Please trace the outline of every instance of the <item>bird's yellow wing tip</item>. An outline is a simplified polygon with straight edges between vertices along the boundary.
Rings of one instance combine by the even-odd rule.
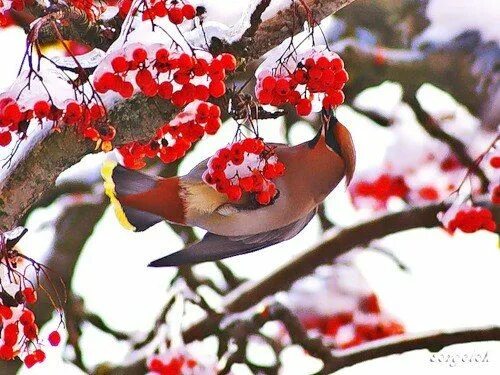
[[[124,228],[128,230],[135,231],[136,229],[129,221],[125,213],[121,204],[116,195],[115,184],[112,177],[114,169],[117,165],[116,161],[106,160],[101,168],[101,175],[104,181],[104,185],[105,193],[109,198],[119,222]]]

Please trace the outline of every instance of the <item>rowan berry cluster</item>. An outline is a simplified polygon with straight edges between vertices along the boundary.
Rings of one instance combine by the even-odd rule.
[[[149,360],[148,367],[149,371],[155,374],[167,375],[174,374],[184,374],[183,369],[186,369],[188,371],[192,371],[197,366],[198,362],[191,358],[187,358],[182,355],[178,355],[167,360],[163,359],[159,356],[156,356]]]
[[[473,233],[482,229],[493,232],[496,230],[496,224],[491,211],[486,208],[469,206],[465,206],[456,211],[455,215],[445,223],[445,229],[452,234],[458,229],[465,233]]]
[[[5,27],[10,25],[12,21],[11,17],[9,15],[9,9],[13,9],[17,11],[22,11],[25,7],[25,1],[23,0],[0,0],[0,28]]]
[[[140,92],[149,97],[158,96],[169,101],[177,107],[183,107],[195,100],[207,101],[210,97],[218,98],[224,95],[226,91],[224,80],[226,76],[226,72],[236,70],[236,60],[232,54],[222,54],[214,58],[210,53],[198,53],[196,57],[188,54],[170,51],[165,46],[158,44],[147,46],[136,43],[126,47],[118,52],[113,53],[101,64],[95,74],[94,86],[99,93],[116,92],[124,98],[130,98],[135,92]]]
[[[205,350],[201,342],[194,342],[193,343],[174,349],[170,349],[164,353],[152,355],[147,361],[148,375],[158,374],[163,375],[200,374],[211,374],[216,373],[216,358],[211,358],[206,355],[202,356]]]
[[[190,4],[183,4],[177,0],[145,0],[145,3],[142,16],[142,20],[152,20],[159,18],[168,17],[169,21],[178,26],[186,20],[192,20],[196,15],[196,9]]]
[[[357,206],[364,199],[371,199],[375,201],[376,208],[381,208],[386,207],[388,200],[392,197],[397,197],[403,199],[407,199],[410,190],[403,176],[397,175],[383,174],[373,180],[362,180],[352,184],[349,190],[353,203]],[[427,195],[431,194],[431,192],[423,191],[422,194]]]
[[[100,15],[106,10],[106,6],[112,4],[107,4],[107,2],[95,2],[92,0],[68,0],[68,3],[72,6],[84,12],[90,21],[94,21],[99,18]]]
[[[405,333],[404,327],[400,323],[393,319],[384,315],[380,308],[377,296],[373,292],[360,298],[357,302],[355,308],[349,311],[345,311],[326,316],[311,316],[301,319],[303,324],[306,329],[316,331],[325,336],[325,342],[331,342],[338,349],[344,349],[356,346],[364,343],[383,338]]]
[[[2,291],[0,294],[0,318],[1,322],[0,345],[0,359],[5,360],[13,360],[17,357],[22,358],[26,366],[29,368],[45,360],[45,353],[42,349],[43,340],[40,340],[38,327],[35,320],[35,316],[30,306],[37,302],[37,291],[31,286],[27,286],[22,282],[16,282],[17,280],[24,281],[17,275],[6,275],[8,269],[4,259],[2,260],[0,273],[2,277]],[[53,346],[59,345],[61,338],[58,331],[52,331],[48,337],[48,342]],[[9,259],[10,266],[16,266],[21,261]]]
[[[5,97],[0,100],[0,146],[6,146],[10,144],[13,138],[12,133],[18,134],[22,138],[26,132],[31,120],[36,120],[40,122],[44,120],[54,121],[56,129],[59,124],[64,124],[76,127],[76,130],[86,138],[102,142],[102,149],[108,152],[111,148],[111,142],[115,136],[116,132],[114,127],[109,124],[106,119],[106,113],[103,107],[97,104],[85,105],[87,104],[80,104],[74,101],[68,101],[65,108],[61,109],[45,100],[40,100],[36,102],[30,107],[23,106],[10,97]]]
[[[278,160],[273,150],[266,146],[262,140],[257,138],[248,138],[221,149],[212,157],[208,160],[208,167],[203,176],[203,180],[219,192],[227,195],[231,201],[237,201],[242,197],[243,193],[250,193],[260,205],[269,205],[277,195],[276,185],[272,181],[272,180],[283,175],[286,166]]]
[[[216,134],[222,123],[220,118],[221,114],[220,108],[216,105],[205,102],[196,101],[191,103],[179,114],[174,119],[157,130],[155,137],[148,144],[143,144],[139,142],[132,142],[117,149],[123,158],[123,163],[127,168],[136,169],[140,169],[146,165],[145,158],[150,158],[159,157],[164,163],[170,163],[180,158],[182,158],[195,142],[202,138],[204,134],[212,135]]]
[[[342,59],[334,52],[312,50],[298,56],[299,62],[292,65],[288,64],[281,66],[276,70],[263,70],[257,74],[256,94],[258,101],[264,105],[280,106],[289,103],[295,106],[297,113],[302,116],[308,116],[313,110],[313,100],[321,100],[322,108],[329,109],[336,107],[343,103],[345,98],[342,89],[349,78]]]

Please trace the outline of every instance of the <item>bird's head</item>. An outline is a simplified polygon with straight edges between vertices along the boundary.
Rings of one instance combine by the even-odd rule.
[[[322,125],[316,136],[309,142],[309,147],[314,148],[321,144],[325,146],[327,150],[340,156],[344,160],[345,166],[346,183],[349,184],[353,176],[356,162],[356,155],[353,141],[350,133],[346,127],[341,123],[340,123],[332,110],[323,110],[321,114],[321,121]]]

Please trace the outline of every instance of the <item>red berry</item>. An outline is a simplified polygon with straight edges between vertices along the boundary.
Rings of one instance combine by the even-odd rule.
[[[13,313],[10,307],[6,306],[0,304],[0,318],[7,319],[11,319],[13,315]]]
[[[10,132],[8,131],[4,132],[0,132],[0,146],[4,147],[10,144],[12,140],[12,136]]]
[[[246,192],[250,192],[252,190],[253,186],[253,178],[251,177],[243,177],[245,178],[240,178],[239,183],[240,186],[242,190]]]
[[[34,304],[37,300],[37,295],[36,291],[32,288],[30,287],[26,287],[22,292],[23,296],[24,295],[26,302],[30,304]]]
[[[332,70],[336,71],[342,69],[343,69],[344,65],[343,61],[341,58],[337,57],[332,60],[330,64]]]
[[[18,340],[19,330],[17,323],[12,323],[5,326],[4,331],[4,337],[3,337],[5,345],[12,346],[16,344]]]
[[[490,165],[494,168],[496,169],[500,168],[500,156],[495,156],[490,159]]]
[[[220,118],[209,118],[204,128],[206,133],[210,135],[212,135],[216,134],[222,124]]]
[[[347,82],[349,78],[348,74],[346,70],[342,69],[342,70],[336,72],[335,75],[335,80],[339,82],[343,83]]]
[[[12,346],[7,345],[3,344],[5,345],[0,346],[0,359],[5,360],[12,360],[14,357],[14,352]]]
[[[45,352],[40,349],[38,349],[34,351],[33,354],[34,357],[37,362],[40,363],[44,361],[46,357]]]
[[[283,95],[281,96],[287,95],[290,90],[290,85],[289,83],[286,79],[282,78],[281,78],[276,81],[275,90],[278,94]]]
[[[66,107],[65,120],[68,124],[73,124],[77,122],[81,117],[83,112],[81,107],[78,103],[74,102],[69,102]]]
[[[435,201],[439,199],[439,194],[437,190],[434,187],[430,186],[425,186],[420,189],[418,193],[421,198],[425,200],[431,201]]]
[[[22,118],[22,114],[19,107],[17,103],[13,102],[11,103],[6,105],[3,110],[3,118],[6,120],[7,124],[16,124],[20,122]]]
[[[165,366],[162,361],[158,358],[153,358],[150,362],[148,366],[149,370],[158,373],[163,373],[165,372],[164,369]]]
[[[275,172],[274,165],[272,164],[266,164],[264,167],[262,172],[264,177],[269,180],[274,178],[275,176]]]
[[[117,73],[121,73],[126,71],[128,67],[128,64],[126,59],[122,56],[118,56],[114,58],[111,63],[113,70]]]
[[[168,14],[169,21],[176,25],[181,24],[183,21],[184,16],[183,13],[182,9],[179,7],[173,6],[175,7],[170,8]]]
[[[331,91],[328,95],[330,102],[333,106],[338,106],[342,104],[344,102],[345,98],[344,94],[342,91],[338,90],[333,90],[335,91]]]
[[[145,49],[138,47],[140,48],[135,49],[132,55],[134,62],[138,63],[138,64],[142,63],[146,60],[147,56],[147,53]]]
[[[37,362],[37,361],[34,355],[32,354],[30,354],[26,356],[24,360],[25,365],[29,368],[33,367]]]
[[[171,83],[167,81],[163,82],[158,86],[158,95],[164,99],[169,99],[172,97],[173,87]]]
[[[34,323],[35,319],[35,317],[31,310],[24,310],[22,314],[19,319],[19,322],[23,325],[25,326]]]
[[[165,48],[161,48],[157,50],[156,55],[156,61],[162,64],[167,63],[169,58],[169,52]],[[160,4],[164,4],[161,2],[157,3]]]
[[[221,58],[221,61],[224,68],[225,69],[229,71],[232,71],[236,69],[237,63],[236,58],[231,54],[227,53],[223,53],[220,58]]]
[[[50,113],[50,105],[45,101],[39,101],[37,102],[36,102],[33,108],[34,110],[35,116],[41,119],[42,118],[47,118]]]
[[[227,192],[226,193],[228,197],[231,201],[238,201],[241,197],[242,195],[242,191],[240,187],[235,185],[232,185],[227,188]]]
[[[312,105],[310,101],[307,99],[304,98],[300,99],[296,105],[296,110],[298,115],[302,116],[306,116],[310,114],[312,110]]]
[[[134,92],[134,88],[132,84],[132,83],[125,81],[120,85],[119,92],[119,93],[122,97],[127,99],[132,97]]]
[[[219,98],[225,94],[226,89],[225,85],[223,81],[211,81],[209,87],[209,91],[211,96],[215,98]]]
[[[185,4],[182,8],[182,13],[185,19],[193,19],[195,16],[196,15],[196,11],[194,7],[193,6],[189,4]]]
[[[264,90],[272,91],[275,88],[276,84],[276,79],[272,76],[266,76],[262,81],[262,86]]]
[[[142,69],[138,71],[138,72],[135,79],[138,86],[142,89],[148,86],[153,82],[153,78],[151,72],[147,69]]]
[[[256,199],[258,203],[262,205],[266,205],[270,203],[271,197],[269,192],[265,191],[262,191],[256,194]]]
[[[154,5],[152,9],[154,13],[156,16],[161,18],[166,16],[168,13],[165,3],[166,2],[160,1],[155,4]]]
[[[257,97],[260,103],[264,105],[270,104],[271,103],[273,99],[272,92],[264,89],[265,90],[262,90],[257,93]]]
[[[30,324],[26,326],[24,326],[23,331],[24,335],[30,340],[35,340],[38,334],[38,328],[36,324]]]

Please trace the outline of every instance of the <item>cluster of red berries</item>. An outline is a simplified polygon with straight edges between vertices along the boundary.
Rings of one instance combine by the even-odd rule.
[[[9,15],[9,9],[13,9],[17,11],[21,11],[25,8],[26,2],[23,0],[0,0],[0,27],[5,27],[11,24],[12,20],[10,16]]]
[[[207,101],[210,97],[219,98],[225,94],[226,88],[224,81],[227,71],[233,71],[236,67],[236,60],[233,55],[224,53],[214,58],[208,54],[204,58],[191,56],[185,53],[170,52],[167,48],[157,44],[149,47],[138,45],[130,46],[123,51],[108,57],[109,64],[102,64],[94,76],[98,77],[94,82],[95,89],[100,93],[111,91],[117,92],[124,98],[130,98],[137,90],[149,97],[159,96],[164,99],[169,100],[177,107],[182,107],[195,100]]]
[[[103,2],[95,2],[92,0],[69,0],[68,3],[72,6],[84,12],[90,21],[95,21],[101,13],[102,14],[106,9],[106,5],[111,5]]]
[[[18,290],[11,298],[0,297],[2,301],[0,304],[0,318],[2,323],[1,336],[3,340],[0,346],[0,359],[5,360],[12,360],[19,356],[25,355],[24,360],[25,365],[29,368],[36,364],[45,361],[45,352],[41,349],[39,344],[38,329],[33,312],[26,306],[36,303],[37,299],[37,293],[32,287],[28,287]],[[61,338],[59,332],[53,330],[48,337],[49,343],[53,346],[59,345]]]
[[[271,149],[267,148],[262,140],[257,138],[247,138],[219,150],[208,162],[208,167],[203,176],[204,181],[219,192],[227,195],[231,201],[238,201],[241,197],[243,193],[250,193],[260,205],[267,205],[272,202],[277,193],[276,185],[271,181],[274,179],[283,175],[285,167],[283,163],[278,161],[276,156]]]
[[[179,4],[179,1],[175,0],[167,1],[169,0],[145,0],[149,4],[143,8],[142,20],[153,20],[156,18],[162,18],[167,16],[170,22],[176,25],[180,24],[186,20],[192,20],[196,15],[196,10],[191,4]]]
[[[403,199],[407,198],[410,190],[403,176],[398,175],[382,174],[379,177],[372,181],[364,180],[351,185],[350,190],[351,199],[355,205],[364,198],[369,198],[374,199],[377,203],[377,207],[381,208],[386,207],[388,200],[392,197],[398,197]],[[424,191],[424,195],[428,193]]]
[[[186,373],[190,373],[200,364],[194,359],[181,354],[173,356],[168,356],[168,359],[161,356],[155,356],[151,358],[148,362],[148,369],[151,373],[155,374],[166,375],[181,375]]]
[[[19,133],[21,136],[26,133],[30,120],[35,119],[39,121],[46,120],[53,121],[56,129],[60,123],[77,127],[77,131],[85,137],[97,141],[102,141],[102,150],[109,151],[111,148],[111,141],[115,136],[116,133],[115,128],[107,123],[105,110],[102,106],[95,104],[90,105],[80,104],[74,101],[69,101],[64,109],[58,108],[47,101],[43,100],[38,101],[30,108],[22,108],[13,98],[7,97],[0,100],[0,146],[6,146],[10,144],[13,138],[11,133]]]
[[[289,103],[295,106],[297,113],[302,116],[307,116],[312,112],[313,108],[312,102],[315,95],[322,97],[322,107],[327,110],[338,106],[343,103],[345,98],[342,89],[349,78],[342,59],[337,55],[331,52],[321,53],[315,52],[299,62],[294,69],[287,69],[278,74],[273,74],[269,71],[262,71],[258,76],[256,91],[257,98],[261,104],[266,105],[280,106]]]
[[[482,229],[493,232],[496,230],[496,224],[491,211],[486,208],[480,207],[470,207],[464,207],[458,210],[454,216],[445,225],[446,230],[450,233],[454,233],[458,229],[465,233],[473,233]]]
[[[205,102],[193,102],[186,107],[175,119],[158,129],[155,136],[149,143],[145,144],[138,142],[132,142],[117,149],[123,157],[123,163],[127,168],[134,169],[140,169],[146,165],[144,158],[151,158],[158,157],[165,163],[170,163],[183,157],[193,144],[203,137],[204,134],[212,135],[216,134],[222,123],[220,118],[221,114],[220,108],[216,105]]]
[[[302,319],[302,323],[306,329],[319,331],[322,335],[326,336],[327,341],[333,338],[333,345],[338,349],[343,349],[353,347],[370,341],[404,333],[404,327],[398,322],[383,315],[380,308],[377,296],[372,293],[360,298],[354,311],[349,311],[341,312],[328,316],[309,316]],[[368,316],[371,318],[365,320],[356,318],[357,315]],[[345,334],[340,331],[346,330],[350,334]]]

